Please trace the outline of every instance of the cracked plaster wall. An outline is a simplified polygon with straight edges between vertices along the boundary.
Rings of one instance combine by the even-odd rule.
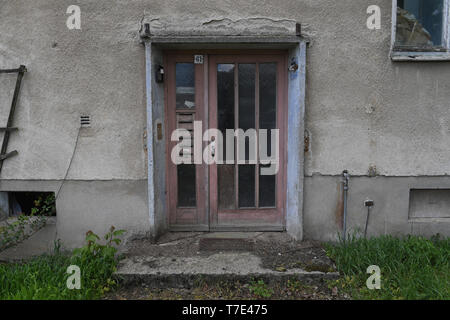
[[[232,35],[273,35],[295,31],[295,22],[301,22],[303,31],[312,41],[308,49],[307,78],[306,128],[310,134],[310,150],[306,155],[305,174],[337,175],[345,168],[353,175],[366,175],[370,167],[376,167],[377,174],[391,176],[447,175],[450,171],[450,126],[449,122],[450,62],[414,63],[394,63],[388,58],[391,33],[391,0],[368,1],[294,0],[272,1],[178,1],[155,0],[77,1],[82,11],[82,31],[71,31],[66,28],[66,9],[73,1],[39,0],[0,0],[0,67],[11,67],[24,64],[30,69],[24,80],[15,122],[21,130],[11,136],[10,147],[19,150],[19,156],[6,162],[2,174],[3,179],[62,179],[72,154],[81,114],[91,114],[93,123],[90,135],[81,137],[68,178],[85,180],[146,179],[146,156],[143,146],[143,134],[145,126],[145,71],[144,50],[137,33],[142,20],[150,22],[152,32],[163,35],[209,34]],[[373,31],[366,28],[367,7],[373,4],[380,5],[382,14],[382,29]],[[4,97],[12,94],[13,80],[2,74],[0,78],[1,110],[0,121],[4,121],[9,99]]]

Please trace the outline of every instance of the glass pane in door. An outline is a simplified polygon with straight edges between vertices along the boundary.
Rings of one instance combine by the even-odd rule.
[[[255,80],[256,64],[239,64],[238,76],[239,90],[239,99],[238,103],[239,115],[238,128],[239,128],[245,131],[249,129],[256,129],[255,122]],[[248,138],[246,138],[245,145],[245,160],[249,160],[249,144],[250,142]]]
[[[264,208],[271,207],[275,207],[276,183],[276,178],[275,180],[276,175],[261,175],[260,173],[259,180],[259,207]],[[260,165],[260,172],[262,167],[266,167],[269,165]]]
[[[225,159],[232,159],[235,164],[217,164],[218,208],[222,210],[230,210],[255,208],[276,208],[276,176],[261,175],[261,170],[264,166],[250,161],[259,161],[258,148],[253,143],[258,141],[250,138],[251,134],[247,130],[252,129],[256,132],[261,129],[267,129],[267,156],[272,156],[272,140],[270,129],[277,129],[277,63],[232,63],[222,64],[218,63],[217,68],[217,118],[218,128],[223,134],[223,142],[227,141],[226,129],[242,129],[245,133],[245,158],[238,153],[238,139],[234,139],[235,145],[233,154],[227,156],[225,143],[222,150]],[[250,157],[250,147],[255,151],[254,157]],[[242,164],[237,160],[245,160]]]
[[[238,128],[246,131],[249,129],[256,129],[255,123],[256,115],[255,97],[256,73],[256,64],[239,64],[238,71],[238,91],[239,95],[238,106],[239,123]],[[242,208],[255,207],[255,175],[256,165],[238,165],[238,191],[239,207]],[[250,160],[249,153],[250,145],[250,141],[247,137],[245,140],[245,159],[246,161]]]
[[[276,83],[277,79],[276,75],[277,67],[276,63],[261,63],[259,66],[259,102],[259,129],[267,129],[267,155],[272,156],[271,134],[270,130],[276,128],[277,114],[277,106],[276,102],[277,98],[276,94],[277,88]],[[259,175],[259,207],[275,207],[276,182],[275,175]],[[260,169],[265,166],[260,165]],[[262,144],[265,141],[261,141]]]
[[[196,207],[196,166],[193,164],[181,164],[177,166],[177,179],[178,193],[178,207]]]
[[[191,109],[195,108],[195,67],[194,63],[176,63],[176,109]]]
[[[226,129],[235,129],[235,83],[234,79],[235,75],[235,64],[218,64],[217,69],[217,97],[218,128],[222,133],[225,138],[226,133]],[[235,168],[234,164],[229,165],[223,164],[218,164],[217,168],[218,180],[218,200],[220,209],[236,209],[235,196]],[[226,154],[226,149],[224,144],[222,153],[225,160],[229,158],[234,161],[234,156]]]
[[[238,174],[239,178],[239,208],[248,208],[255,207],[255,165],[239,165]]]
[[[176,63],[175,69],[176,89],[177,127],[192,130],[191,126],[194,118],[194,113],[180,113],[178,112],[191,109],[194,111],[195,107],[195,65],[192,63],[186,63]],[[196,207],[196,166],[193,164],[182,164],[177,166],[177,206],[184,208]]]

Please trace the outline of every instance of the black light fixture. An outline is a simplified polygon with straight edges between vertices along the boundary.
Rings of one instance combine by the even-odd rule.
[[[157,65],[155,69],[155,80],[157,83],[161,83],[164,82],[164,67],[160,65]]]
[[[296,72],[298,69],[299,68],[297,62],[295,58],[292,58],[290,65],[288,69],[291,72]]]

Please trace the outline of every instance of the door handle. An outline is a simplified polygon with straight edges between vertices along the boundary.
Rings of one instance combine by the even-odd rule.
[[[211,153],[212,157],[215,157],[215,142],[214,142],[211,147]]]
[[[214,140],[216,139],[212,140],[211,147],[211,153],[212,157],[215,157],[216,145],[216,141]]]

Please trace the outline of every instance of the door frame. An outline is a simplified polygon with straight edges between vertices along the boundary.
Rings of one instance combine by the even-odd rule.
[[[289,31],[275,37],[269,35],[255,37],[246,36],[218,35],[207,37],[199,37],[193,30],[186,30],[187,36],[152,35],[147,32],[140,35],[140,40],[143,45],[144,67],[141,72],[145,80],[143,84],[145,88],[144,98],[144,155],[146,159],[146,176],[147,198],[145,202],[147,209],[147,215],[142,221],[142,230],[154,240],[169,230],[177,231],[175,226],[169,228],[168,223],[166,165],[166,141],[164,124],[166,96],[163,83],[157,82],[155,76],[158,66],[164,65],[164,52],[170,50],[178,50],[195,49],[195,53],[208,51],[211,47],[226,49],[263,49],[267,52],[276,48],[289,51],[288,64],[290,68],[288,78],[288,112],[287,159],[286,181],[287,185],[286,198],[286,231],[288,235],[297,240],[302,240],[304,235],[304,212],[310,205],[307,201],[304,208],[304,193],[305,178],[304,171],[305,123],[307,60],[307,50],[309,39]],[[180,227],[180,231],[192,231],[192,229],[184,230]]]
[[[202,163],[200,171],[207,174],[197,173],[196,178],[197,191],[204,188],[206,192],[197,192],[197,206],[203,203],[203,208],[196,208],[200,210],[198,219],[194,218],[190,209],[177,209],[173,198],[176,194],[176,180],[173,176],[172,164],[170,156],[172,148],[175,144],[170,141],[170,129],[174,127],[175,115],[175,110],[170,110],[169,105],[173,104],[173,85],[169,86],[169,81],[164,81],[164,88],[165,96],[164,103],[165,113],[166,161],[166,197],[168,213],[166,217],[169,230],[176,231],[213,231],[217,230],[232,231],[286,231],[286,202],[287,194],[286,171],[287,167],[285,159],[287,160],[287,143],[284,143],[283,151],[280,155],[280,171],[276,186],[277,193],[276,202],[279,209],[279,215],[261,225],[218,225],[217,220],[217,200],[209,198],[218,194],[211,191],[214,187],[210,182],[211,177],[216,176],[216,172],[212,172],[216,165],[207,165]],[[213,78],[209,81],[214,71],[209,61],[218,57],[237,57],[241,61],[255,62],[251,55],[259,56],[259,60],[274,61],[274,56],[279,64],[277,72],[281,95],[276,99],[281,109],[279,113],[281,117],[280,122],[277,118],[277,127],[281,128],[282,123],[284,130],[280,130],[280,141],[287,141],[288,89],[288,76],[287,72],[288,50],[216,50],[173,50],[163,51],[164,71],[173,76],[174,72],[174,62],[193,62],[194,55],[204,55],[204,62],[200,65],[195,65],[196,85],[196,111],[195,120],[202,120],[210,126],[210,115],[218,110],[209,110],[211,99],[209,86],[214,84],[218,80]],[[272,210],[263,208],[259,209],[250,209],[252,219],[261,216],[261,211]],[[186,215],[186,220],[176,219],[177,212]],[[205,148],[206,143],[201,143]]]

